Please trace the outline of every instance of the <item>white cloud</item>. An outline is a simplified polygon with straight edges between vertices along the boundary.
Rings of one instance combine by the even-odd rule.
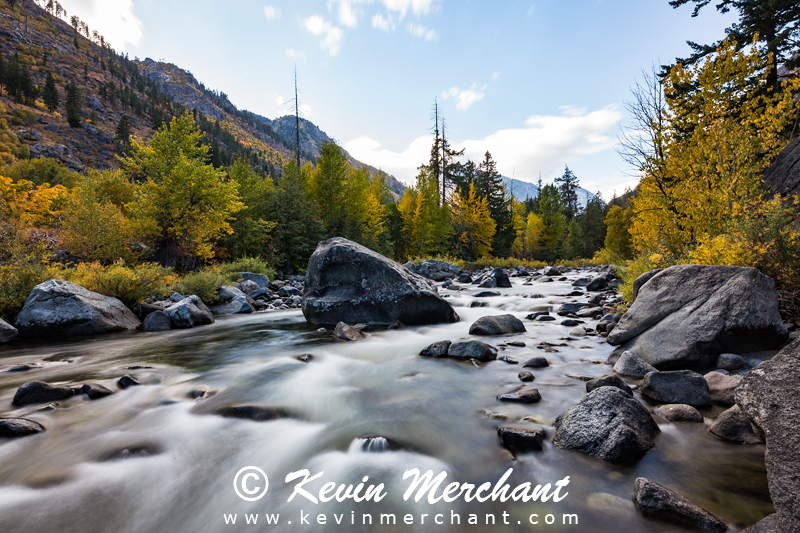
[[[528,118],[523,127],[499,130],[483,138],[454,143],[454,148],[465,148],[464,159],[481,160],[488,149],[497,162],[499,171],[506,176],[514,174],[519,179],[534,182],[540,172],[546,177],[561,173],[565,162],[571,165],[586,157],[610,150],[616,142],[612,131],[623,117],[614,105],[606,108],[581,115],[535,115]],[[344,148],[357,159],[382,169],[408,184],[413,184],[418,166],[426,162],[429,157],[431,142],[430,136],[416,138],[404,151],[396,152],[382,147],[379,141],[364,136],[345,143]],[[591,176],[585,176],[588,187]]]
[[[410,10],[418,18],[423,15],[427,15],[438,8],[438,0],[382,0],[382,2],[388,11],[396,13],[401,21]]]
[[[287,57],[290,58],[294,59],[303,58],[305,57],[305,52],[301,50],[295,50],[290,48],[285,51]]]
[[[280,9],[274,6],[270,5],[265,5],[263,8],[265,16],[269,20],[273,20],[280,17],[281,13]]]
[[[451,97],[457,100],[457,109],[462,110],[466,110],[473,104],[479,101],[485,96],[485,92],[480,92],[476,89],[475,83],[470,89],[462,90],[455,86],[452,87],[441,95],[446,100]],[[486,85],[479,90],[481,91],[485,90]]]
[[[327,51],[332,56],[337,55],[340,50],[342,41],[345,33],[338,27],[333,25],[319,16],[315,15],[304,19],[303,23],[306,30],[316,36],[323,36],[320,44],[322,49]]]
[[[432,29],[429,29],[421,25],[418,25],[413,23],[409,23],[407,27],[409,33],[413,36],[423,38],[427,41],[432,41],[438,39],[438,35],[436,31]]]
[[[339,22],[343,25],[348,27],[355,28],[357,24],[357,17],[354,11],[350,2],[342,0],[339,5]]]
[[[536,6],[534,5],[532,5],[526,14],[527,17],[531,17],[535,15],[536,11]]]
[[[395,30],[395,25],[391,18],[392,17],[386,18],[379,14],[375,14],[372,19],[372,24],[373,28],[379,29],[386,32],[393,31]]]
[[[273,116],[283,116],[289,114],[294,114],[294,98],[285,98],[275,91],[271,91],[264,94],[267,98],[267,105],[268,113]],[[300,114],[302,118],[310,119],[313,110],[310,105],[300,102]]]
[[[498,79],[500,75],[500,74],[499,70],[498,72],[494,72],[491,77],[492,80],[494,81]]]
[[[143,25],[134,13],[133,0],[61,0],[60,2],[70,15],[75,14],[89,25],[90,30],[96,30],[103,35],[106,41],[119,51],[125,49],[127,44],[134,45],[139,43],[143,35]]]

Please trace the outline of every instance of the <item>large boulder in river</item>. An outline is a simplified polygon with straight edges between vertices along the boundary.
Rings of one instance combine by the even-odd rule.
[[[445,261],[435,260],[425,260],[413,268],[414,272],[426,278],[437,282],[441,282],[455,277],[461,272],[461,268],[454,264]]]
[[[800,532],[800,431],[796,428],[800,406],[800,340],[796,340],[772,359],[760,364],[745,375],[735,394],[736,403],[750,420],[756,433],[766,441],[765,463],[771,499],[776,509],[777,532]]]
[[[706,406],[711,404],[711,398],[708,384],[702,375],[688,370],[677,371],[651,372],[646,374],[640,385],[640,392],[649,399],[659,402],[671,404],[685,404],[695,406]]]
[[[644,406],[625,392],[615,387],[604,386],[595,389],[585,396],[580,402],[557,417],[555,423],[556,432],[553,441],[556,446],[567,449],[574,449],[588,455],[612,462],[620,462],[640,456],[654,446],[656,437],[660,431],[657,424]]]
[[[308,264],[302,303],[302,311],[307,321],[319,325],[331,326],[341,322],[352,324],[360,323],[375,326],[389,326],[399,321],[406,325],[414,325],[457,322],[458,317],[450,304],[437,294],[426,279],[407,270],[397,263],[365,247],[346,239],[337,237],[319,243]]]
[[[212,314],[245,314],[254,312],[254,300],[237,287],[231,286],[223,286],[218,289],[218,296],[226,303],[211,307]]]
[[[90,291],[79,285],[68,281],[53,279],[35,286],[28,297],[21,311],[15,319],[15,326],[23,336],[59,336],[86,335],[139,328],[140,321],[120,300]]]
[[[487,336],[509,334],[519,333],[527,331],[524,325],[517,317],[509,314],[504,315],[488,316],[480,318],[471,325],[469,332],[472,335],[482,335]]]
[[[631,351],[656,368],[663,369],[712,367],[720,353],[734,351],[738,353],[763,350],[780,347],[789,337],[778,311],[778,300],[773,281],[753,268],[727,266],[677,265],[659,272],[642,285],[635,301],[607,338],[609,344],[620,346],[615,352]]]

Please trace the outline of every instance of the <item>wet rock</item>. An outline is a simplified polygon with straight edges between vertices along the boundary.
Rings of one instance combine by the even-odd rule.
[[[334,335],[338,338],[347,341],[355,341],[365,339],[366,335],[361,332],[358,328],[351,326],[343,322],[339,322],[336,326],[334,330]]]
[[[413,270],[415,273],[433,281],[440,282],[454,278],[461,272],[461,268],[449,262],[437,260],[426,260],[417,265]]]
[[[269,277],[263,274],[246,272],[240,272],[243,282],[247,281],[251,281],[255,283],[259,287],[268,288],[270,284]]]
[[[614,365],[613,370],[618,374],[638,379],[643,379],[647,373],[657,371],[655,367],[647,363],[637,355],[629,351],[624,351]]]
[[[120,388],[126,389],[132,386],[137,386],[141,384],[137,379],[130,375],[126,374],[119,379],[117,383]]]
[[[173,328],[191,328],[199,325],[210,324],[214,322],[213,316],[211,312],[205,305],[199,297],[195,295],[191,295],[173,304],[163,311],[171,318]]]
[[[478,298],[495,297],[501,296],[500,295],[500,293],[496,291],[483,291],[476,293],[474,296]]]
[[[557,314],[562,315],[576,313],[587,306],[583,303],[568,303],[560,306]]]
[[[114,393],[110,390],[102,385],[95,383],[90,383],[82,385],[81,391],[84,395],[85,393],[90,400],[99,399]]]
[[[303,314],[308,322],[320,325],[332,325],[342,322],[387,326],[398,321],[408,325],[415,325],[456,322],[458,317],[450,304],[436,293],[426,279],[410,272],[395,262],[354,242],[341,238],[333,238],[319,243],[314,253],[309,260],[302,303]]]
[[[681,368],[707,368],[715,363],[719,353],[736,350],[745,352],[765,350],[781,346],[789,336],[778,312],[778,300],[773,281],[755,269],[730,266],[678,265],[659,272],[642,286],[636,300],[608,337],[609,344],[620,346],[619,351],[632,350],[658,369]]]
[[[515,365],[518,364],[518,361],[507,355],[499,359],[501,361],[506,363]]]
[[[484,276],[480,281],[478,285],[481,288],[494,288],[498,286],[496,278],[489,276]]]
[[[570,330],[569,335],[572,337],[582,337],[586,336],[586,331],[583,327],[579,326]]]
[[[45,427],[34,421],[23,418],[2,418],[0,421],[0,438],[17,438],[26,436],[44,431]]]
[[[701,413],[695,408],[689,405],[683,404],[663,404],[665,405],[660,405],[655,408],[655,413],[671,422],[684,422],[701,423],[705,421]]]
[[[521,371],[518,375],[518,379],[523,382],[529,382],[534,381],[535,377],[531,372],[527,371]]]
[[[746,359],[738,355],[730,353],[724,353],[719,355],[716,364],[716,368],[726,370],[732,372],[744,368],[748,364]]]
[[[139,328],[140,322],[134,314],[117,299],[92,292],[72,282],[52,279],[34,287],[20,312],[15,319],[15,326],[23,336],[61,336],[86,335]]]
[[[488,302],[474,301],[472,302],[471,302],[469,307],[471,308],[475,308],[488,307]]]
[[[448,350],[448,356],[457,359],[475,359],[481,361],[486,361],[495,360],[497,356],[497,351],[494,347],[479,341],[466,341],[460,342],[452,343]]]
[[[218,296],[226,303],[211,307],[212,314],[246,314],[254,312],[253,302],[252,298],[248,297],[245,293],[236,287],[232,286],[223,286],[218,289]]]
[[[311,354],[302,354],[297,356],[296,355],[296,359],[302,362],[307,363],[311,362],[313,359],[313,355]]]
[[[502,268],[495,268],[489,273],[488,277],[496,279],[496,287],[504,288],[508,288],[513,287],[508,277]]]
[[[708,384],[711,401],[716,404],[728,407],[734,406],[734,393],[740,382],[737,378],[714,371],[708,373],[704,376]]]
[[[540,322],[555,321],[556,319],[555,317],[551,316],[548,314],[541,314],[535,318],[535,320]]]
[[[701,375],[689,370],[680,371],[650,372],[644,378],[640,386],[641,393],[654,401],[675,404],[686,404],[694,406],[706,406],[711,404],[711,399],[707,382]]]
[[[291,417],[290,413],[285,408],[272,406],[246,405],[239,405],[237,406],[230,406],[222,408],[219,412],[222,417],[245,419],[255,421],[268,421]]]
[[[583,277],[577,279],[573,281],[572,286],[579,287],[585,287],[590,282],[589,278]]]
[[[740,444],[757,444],[761,442],[760,438],[755,434],[751,426],[750,421],[738,406],[733,406],[719,415],[708,431],[724,440]]]
[[[586,307],[574,314],[578,317],[581,318],[599,319],[603,314],[602,307]]]
[[[537,320],[541,316],[548,316],[550,312],[546,311],[536,311],[538,312],[531,313],[526,316],[526,320]]]
[[[615,375],[605,375],[589,380],[586,384],[586,391],[590,392],[597,388],[607,386],[616,387],[632,397],[633,395],[633,391],[622,379]]]
[[[497,398],[500,401],[522,403],[538,403],[541,399],[541,395],[537,389],[527,385],[521,385],[507,393],[498,395]]]
[[[423,356],[432,357],[436,358],[447,357],[449,349],[452,343],[448,340],[444,340],[442,341],[438,341],[431,344],[422,349],[419,355]]]
[[[525,368],[541,368],[548,367],[549,364],[546,358],[542,356],[535,356],[535,357],[528,359],[521,365]]]
[[[99,459],[102,462],[106,462],[153,456],[161,453],[161,449],[158,445],[150,443],[145,443],[143,444],[133,445],[109,451],[102,455]]]
[[[473,280],[473,279],[470,274],[463,272],[458,276],[458,282],[464,284],[472,284]]]
[[[508,315],[486,316],[480,318],[471,325],[469,332],[472,335],[482,335],[487,336],[509,334],[520,333],[526,331],[525,327],[521,321],[513,315],[507,314]]]
[[[513,451],[518,452],[539,451],[543,449],[543,441],[545,437],[545,431],[542,427],[538,426],[523,424],[512,424],[498,427],[498,435],[503,445]]]
[[[800,354],[800,341],[795,340],[772,359],[760,364],[744,376],[735,394],[736,403],[749,418],[756,433],[766,440],[765,462],[771,498],[776,508],[778,531],[800,531],[800,434],[796,426],[800,410]]]
[[[237,288],[246,295],[250,295],[256,291],[262,288],[257,283],[252,280],[245,280],[238,284]]]
[[[648,410],[636,400],[616,387],[600,387],[587,394],[580,402],[557,417],[555,421],[556,432],[553,441],[555,445],[561,448],[577,450],[585,454],[612,462],[619,462],[635,458],[643,454],[655,445],[655,438],[660,431]]]
[[[142,330],[149,332],[155,332],[164,331],[172,329],[172,318],[163,311],[155,311],[146,316],[142,325]]]
[[[6,322],[0,318],[0,343],[3,343],[9,341],[18,335],[18,330],[14,327]]]
[[[675,491],[642,477],[636,479],[634,486],[634,503],[643,512],[661,519],[686,524],[709,531],[724,532],[729,528],[714,516]]]
[[[506,343],[508,346],[517,347],[525,347],[526,345],[526,343],[522,341],[509,341]]]
[[[569,327],[573,327],[577,326],[581,323],[580,322],[574,319],[566,319],[559,323],[563,326]]]
[[[605,290],[609,288],[608,279],[605,275],[601,275],[591,280],[585,287],[587,291],[596,292]]]
[[[24,384],[17,390],[11,403],[15,406],[21,406],[39,403],[47,403],[62,400],[73,396],[73,389],[68,386],[54,386],[42,381],[33,381]]]

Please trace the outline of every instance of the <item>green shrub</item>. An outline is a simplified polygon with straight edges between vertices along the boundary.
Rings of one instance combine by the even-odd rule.
[[[120,260],[109,266],[103,266],[98,262],[78,264],[75,269],[67,272],[68,280],[76,283],[91,291],[116,298],[129,307],[133,307],[153,295],[164,296],[169,294],[171,286],[176,282],[176,278],[171,269],[165,268],[153,263],[145,263],[130,267]]]
[[[234,282],[238,282],[242,280],[239,272],[248,272],[262,274],[268,276],[271,282],[275,280],[275,269],[259,257],[243,257],[234,261],[223,263],[218,266],[218,270],[223,273],[230,275],[229,281]]]
[[[15,257],[10,261],[0,266],[0,318],[11,321],[22,308],[32,289],[37,285],[50,279],[63,277],[63,270],[58,266],[43,262],[32,254],[27,256]]]
[[[213,266],[184,275],[176,287],[181,294],[193,294],[198,296],[206,305],[215,305],[221,303],[217,291],[220,287],[231,283],[231,274],[222,272],[219,267]]]

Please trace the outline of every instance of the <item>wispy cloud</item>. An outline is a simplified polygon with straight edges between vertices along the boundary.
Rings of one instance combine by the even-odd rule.
[[[480,139],[472,139],[454,143],[454,147],[466,149],[464,158],[476,160],[482,159],[487,149],[498,163],[498,169],[502,174],[510,176],[514,172],[517,178],[533,182],[540,171],[546,176],[552,176],[561,171],[565,162],[572,163],[590,155],[610,150],[616,141],[612,133],[623,116],[615,106],[611,106],[581,115],[534,115],[525,120],[523,127],[502,129]],[[357,159],[383,169],[408,184],[413,183],[419,165],[428,160],[432,138],[425,136],[413,140],[407,148],[398,152],[383,148],[379,141],[366,137],[360,137],[344,144],[345,149]]]
[[[424,26],[412,23],[409,23],[407,27],[408,32],[412,35],[416,37],[423,38],[427,41],[433,41],[438,39],[438,35],[436,31],[432,29],[429,29]]]
[[[282,15],[280,9],[274,6],[270,5],[265,5],[263,9],[264,9],[264,13],[268,21],[269,20],[273,20],[278,18]]]
[[[305,56],[305,52],[301,50],[295,50],[290,48],[285,51],[287,57],[293,59],[304,58]]]
[[[380,14],[375,14],[372,19],[372,24],[373,28],[379,29],[386,32],[394,31],[395,27],[394,22]]]
[[[341,45],[344,37],[344,33],[341,28],[333,25],[329,22],[324,20],[321,16],[316,15],[304,19],[303,24],[306,30],[316,36],[323,36],[320,44],[322,49],[326,51],[332,56],[337,55],[341,48]]]
[[[133,0],[61,0],[60,4],[71,13],[79,13],[82,20],[86,22],[91,29],[95,29],[105,37],[107,42],[119,50],[125,50],[127,44],[134,45],[139,43],[143,36],[143,24],[136,15]]]
[[[447,91],[442,94],[443,99],[453,98],[457,100],[456,108],[460,110],[465,110],[475,103],[481,100],[485,95],[483,91],[486,87],[485,85],[478,90],[475,83],[471,88],[463,90],[455,86],[452,87]]]
[[[439,0],[381,0],[388,12],[396,13],[401,21],[409,11],[414,15],[418,17],[430,14],[438,9]]]

